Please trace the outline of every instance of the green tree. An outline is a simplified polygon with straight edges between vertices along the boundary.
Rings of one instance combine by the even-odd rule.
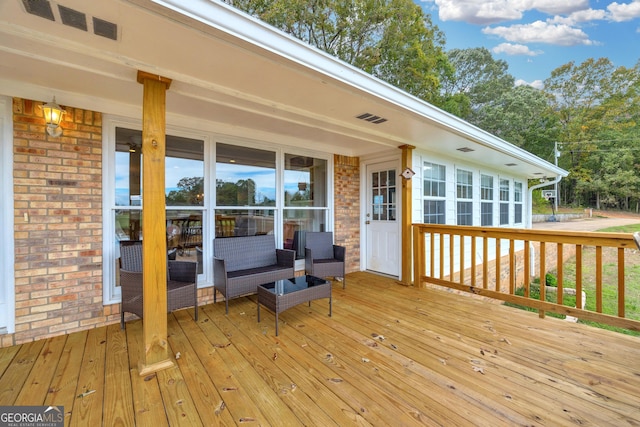
[[[178,190],[172,190],[166,197],[166,204],[176,206],[184,206],[203,205],[204,186],[204,181],[202,177],[186,177],[181,179],[177,184]]]
[[[554,143],[557,137],[559,127],[557,118],[549,106],[547,97],[543,92],[530,86],[522,85],[504,91],[493,99],[485,102],[483,106],[476,111],[474,115],[475,124],[485,130],[528,151],[553,162]]]
[[[458,111],[459,116],[477,125],[483,114],[483,107],[500,97],[514,87],[514,77],[508,73],[508,65],[506,61],[494,59],[491,53],[485,48],[470,48],[468,49],[453,49],[447,52],[448,61],[453,68],[453,74],[446,71],[441,77],[441,93],[443,104],[458,99],[454,103],[462,106]],[[465,105],[464,96],[469,100]]]
[[[640,142],[637,124],[640,117],[640,65],[631,68],[615,67],[608,58],[586,60],[580,64],[571,62],[556,69],[545,82],[545,89],[549,96],[550,104],[560,123],[558,138],[561,144],[563,154],[559,165],[570,171],[570,175],[565,181],[563,196],[565,203],[580,203],[595,204],[597,208],[602,204],[624,208],[629,208],[633,198],[637,199],[637,191],[634,187],[635,181],[631,175],[638,172]],[[626,184],[620,182],[620,177],[625,177]]]
[[[441,101],[439,94],[439,80],[448,68],[448,60],[443,50],[444,36],[417,4],[410,0],[247,0],[225,0],[230,4],[334,56],[422,99],[436,103]]]

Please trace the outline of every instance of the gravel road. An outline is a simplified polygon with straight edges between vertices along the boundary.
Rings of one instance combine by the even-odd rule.
[[[550,222],[532,223],[532,229],[548,229],[572,231],[594,231],[609,227],[634,224],[640,224],[640,217],[635,217],[609,217],[603,218],[599,217],[595,218],[589,218],[560,222]]]

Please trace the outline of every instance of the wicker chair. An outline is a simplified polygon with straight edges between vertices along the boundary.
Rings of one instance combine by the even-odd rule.
[[[305,272],[310,275],[322,278],[329,276],[333,276],[334,278],[341,277],[343,281],[343,289],[346,285],[345,272],[345,267],[346,247],[333,244],[333,233],[329,232],[306,232],[305,255]]]
[[[124,329],[124,320],[125,312],[132,313],[143,319],[143,287],[142,264],[142,242],[137,243],[121,245],[121,260],[120,279],[122,300],[121,301],[121,328]],[[197,262],[167,260],[167,312],[189,307],[194,307],[195,313],[195,320],[198,320],[197,287],[197,274],[198,266]]]

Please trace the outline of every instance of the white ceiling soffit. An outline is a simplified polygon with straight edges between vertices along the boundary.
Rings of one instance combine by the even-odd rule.
[[[167,94],[168,122],[192,123],[207,129],[231,133],[253,130],[252,134],[285,144],[310,146],[316,149],[353,156],[361,156],[392,149],[408,144],[452,158],[530,177],[565,175],[564,171],[477,128],[226,5],[215,0],[163,1],[139,0],[74,0],[40,1],[50,4],[54,20],[28,13],[22,0],[0,0],[0,93],[21,97],[42,91],[42,102],[55,94],[59,103],[111,113],[141,114],[142,86],[135,81],[138,69],[174,80]],[[62,9],[67,10],[67,24],[62,22]],[[96,34],[96,21],[99,29],[108,35]],[[460,152],[463,147],[470,147],[474,151]]]

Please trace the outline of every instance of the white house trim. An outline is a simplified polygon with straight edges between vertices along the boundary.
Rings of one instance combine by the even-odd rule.
[[[1,192],[0,227],[0,271],[0,328],[0,333],[15,333],[15,287],[14,264],[15,260],[14,253],[14,208],[13,175],[13,135],[12,102],[11,97],[0,96],[0,186]]]

